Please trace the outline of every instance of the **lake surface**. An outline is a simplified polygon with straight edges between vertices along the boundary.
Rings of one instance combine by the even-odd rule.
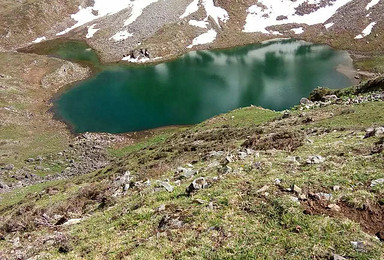
[[[284,41],[241,47],[228,50],[191,52],[173,61],[155,65],[141,66],[132,66],[122,65],[105,67],[102,71],[86,81],[80,82],[57,98],[54,103],[56,114],[71,126],[75,132],[104,132],[117,133],[144,130],[164,126],[194,124],[219,114],[241,107],[254,105],[276,110],[284,110],[299,103],[300,98],[308,96],[313,89],[319,86],[326,86],[332,88],[342,88],[350,85],[352,81],[335,69],[340,65],[352,67],[351,61],[347,52],[334,50],[326,46],[291,40]]]

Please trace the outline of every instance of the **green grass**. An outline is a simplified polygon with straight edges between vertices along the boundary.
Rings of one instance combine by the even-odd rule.
[[[382,55],[378,56],[375,56],[367,58],[362,59],[355,62],[355,66],[363,70],[366,70],[378,73],[384,73],[384,56]]]
[[[181,131],[186,128],[183,127],[179,128],[168,128],[159,130],[155,130],[154,134],[150,136],[146,136],[143,138],[141,138],[133,144],[131,145],[125,146],[121,148],[110,148],[108,151],[111,156],[119,158],[124,157],[126,154],[138,151],[150,146],[155,145],[159,145],[164,142],[170,137],[174,134]]]
[[[114,197],[114,206],[100,208],[101,200],[89,199],[83,208],[83,221],[76,225],[58,228],[68,236],[68,241],[52,245],[41,245],[40,252],[49,253],[51,259],[236,259],[327,259],[334,253],[353,259],[381,259],[384,253],[382,245],[372,235],[365,233],[360,225],[345,217],[334,218],[323,215],[304,215],[305,205],[292,202],[293,193],[285,191],[274,184],[276,178],[280,179],[284,188],[296,185],[306,192],[324,192],[333,194],[330,204],[344,202],[352,208],[361,209],[369,204],[383,200],[383,193],[380,187],[370,190],[369,185],[372,180],[384,177],[383,153],[371,155],[370,150],[380,138],[375,137],[362,139],[366,127],[384,124],[382,101],[351,106],[333,106],[304,111],[305,115],[313,118],[314,122],[304,123],[299,111],[293,111],[291,117],[285,120],[278,119],[282,113],[256,108],[240,109],[185,129],[175,129],[160,131],[145,139],[140,139],[133,145],[109,151],[111,155],[123,158],[103,170],[64,181],[36,185],[0,196],[0,212],[6,207],[13,212],[27,205],[32,205],[37,209],[52,214],[84,195],[84,189],[99,192],[105,190],[110,197],[114,190],[113,181],[126,170],[131,170],[134,177],[141,175],[151,180],[152,186],[140,190],[130,189],[125,196]],[[252,155],[242,160],[229,162],[233,172],[224,176],[219,174],[219,170],[208,166],[216,159],[203,157],[210,150],[184,151],[193,142],[205,140],[206,135],[223,129],[244,131],[242,127],[251,129],[243,135],[253,135],[255,127],[261,127],[265,135],[279,131],[297,131],[301,129],[326,129],[327,131],[308,135],[306,143],[293,152],[278,150],[261,150],[258,155]],[[197,192],[190,197],[185,196],[185,190],[192,180],[183,180],[180,186],[174,185],[175,167],[200,158],[193,166],[200,171],[195,177],[204,177],[211,182],[208,188]],[[236,155],[241,148],[241,140],[223,139],[211,140],[213,135],[206,139],[211,144],[226,148],[226,152]],[[165,215],[182,220],[184,224],[182,228],[168,229],[164,232],[159,232],[159,222]],[[154,192],[156,180],[169,179],[176,189],[170,193],[162,190]],[[310,156],[318,154],[326,158],[324,164],[306,165],[305,160]],[[351,246],[350,241],[367,241],[367,252],[358,252]],[[49,186],[58,188],[60,192],[52,195],[35,196]],[[38,237],[56,234],[51,230],[38,229],[29,233]],[[168,168],[159,168],[159,175],[145,175],[156,165],[166,164]],[[183,152],[172,150],[161,160],[155,155],[175,146]],[[57,252],[61,243],[69,244],[71,251],[65,254]],[[269,185],[267,194],[255,192],[265,185]],[[8,250],[6,242],[0,242],[0,250]],[[289,159],[293,156],[299,157],[300,165]],[[165,211],[156,211],[162,203],[166,205]],[[203,204],[195,203],[195,198],[207,201]],[[332,191],[335,185],[342,187],[339,191]],[[348,108],[354,111],[350,113],[341,112]],[[260,169],[253,166],[257,162],[261,164]],[[222,177],[214,182],[212,178],[218,176]],[[209,201],[213,203],[212,210],[208,205]],[[79,213],[67,212],[77,217]]]

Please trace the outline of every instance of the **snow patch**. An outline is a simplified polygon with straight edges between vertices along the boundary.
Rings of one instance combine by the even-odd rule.
[[[190,20],[189,23],[190,25],[201,28],[207,28],[208,24],[208,22],[206,21],[200,21],[194,20]]]
[[[31,42],[34,43],[39,43],[46,40],[46,37],[44,36],[42,37],[40,37],[36,39],[33,41]]]
[[[188,46],[188,48],[192,48],[193,46],[207,44],[212,42],[216,39],[217,33],[214,29],[210,29],[209,31],[200,35],[193,40],[192,44]]]
[[[218,26],[220,26],[219,21],[219,20],[225,23],[229,18],[229,16],[226,10],[220,7],[215,6],[213,0],[203,0],[202,3],[206,11],[208,17],[211,16]]]
[[[301,15],[296,14],[296,9],[302,4],[306,2],[310,4],[319,4],[321,0],[299,0],[295,1],[287,0],[259,0],[257,4],[250,6],[247,11],[248,13],[243,31],[246,32],[259,32],[268,34],[270,33],[266,28],[270,26],[294,23],[311,25],[323,23],[333,16],[341,6],[342,7],[353,0],[336,0],[330,5],[325,6],[313,11],[312,13]]]
[[[277,31],[271,31],[271,34],[274,35],[283,35],[283,34]]]
[[[162,58],[163,57],[156,57],[152,59],[150,58],[144,57],[146,58],[131,58],[130,54],[129,56],[125,57],[122,58],[122,61],[127,61],[133,63],[142,63],[153,62]]]
[[[71,14],[71,18],[75,20],[76,24],[69,28],[57,34],[57,35],[61,35],[65,34],[74,29],[94,20],[105,16],[114,14],[119,12],[122,10],[127,8],[131,6],[131,1],[115,0],[94,0],[94,7],[88,7],[84,8],[79,5],[79,11],[75,14]]]
[[[199,0],[193,0],[186,8],[186,9],[183,15],[180,16],[180,19],[182,19],[198,11],[199,7]]]
[[[124,31],[122,31],[118,32],[109,39],[111,40],[118,41],[127,39],[128,37],[132,37],[133,35],[134,34],[130,33],[126,30]]]
[[[140,16],[145,8],[153,3],[158,2],[158,0],[135,0],[137,1],[130,2],[131,12],[131,14],[129,18],[125,21],[124,26],[130,25],[132,23]],[[121,1],[123,0],[119,0]]]
[[[95,24],[91,25],[93,26],[88,26],[88,32],[86,36],[87,39],[92,38],[94,35],[99,29],[97,29],[93,28],[97,25]]]
[[[381,1],[379,0],[373,0],[369,3],[368,4],[366,7],[366,10],[368,10],[376,5]]]
[[[299,27],[297,28],[292,28],[291,31],[292,31],[296,34],[300,34],[304,33],[304,31],[303,27]]]
[[[330,23],[328,23],[323,26],[327,29],[328,29],[334,25],[334,23],[332,22]]]
[[[376,24],[376,22],[373,22],[369,24],[362,32],[362,33],[356,36],[355,39],[361,39],[371,34],[371,32],[373,28]]]

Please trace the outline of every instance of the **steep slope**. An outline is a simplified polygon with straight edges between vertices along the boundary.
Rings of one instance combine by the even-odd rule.
[[[354,259],[382,259],[384,253],[382,245],[383,235],[383,192],[384,84],[383,78],[353,88],[334,91],[320,88],[311,95],[312,101],[303,98],[300,105],[291,110],[280,113],[254,107],[244,108],[211,119],[199,125],[185,129],[173,130],[112,152],[121,157],[102,170],[67,180],[43,183],[1,195],[0,209],[1,231],[0,250],[4,259],[28,258],[69,259],[85,258],[90,259],[221,259],[225,258],[274,259],[338,259],[342,256]]]
[[[1,31],[0,46],[3,50],[9,50],[46,40],[60,37],[86,40],[100,55],[104,62],[113,62],[123,60],[131,62],[148,62],[172,58],[195,48],[222,48],[251,43],[278,37],[290,37],[326,43],[338,48],[348,49],[365,53],[383,51],[383,16],[384,6],[381,1],[371,0],[305,0],[293,1],[287,0],[261,1],[252,1],[174,0],[114,1],[97,0],[80,2],[72,1],[55,1],[52,6],[40,1],[26,1],[3,10],[0,21],[4,26]],[[9,3],[3,0],[2,5]]]

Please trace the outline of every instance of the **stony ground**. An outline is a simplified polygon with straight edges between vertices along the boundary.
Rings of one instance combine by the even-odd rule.
[[[163,60],[170,59],[189,51],[187,47],[191,44],[192,40],[208,30],[189,25],[190,20],[204,20],[207,15],[202,1],[199,1],[199,11],[181,19],[180,17],[192,0],[163,0],[155,2],[144,9],[143,13],[129,26],[129,30],[133,35],[124,40],[116,41],[110,39],[116,32],[127,29],[123,26],[124,22],[130,15],[130,9],[125,9],[115,14],[103,17],[79,27],[63,36],[55,35],[76,23],[69,17],[78,11],[78,6],[86,7],[93,6],[93,2],[84,0],[58,1],[18,1],[0,0],[0,24],[4,25],[0,29],[0,51],[10,51],[31,45],[34,40],[40,37],[45,37],[50,40],[59,38],[82,39],[98,52],[103,62],[114,62],[119,61],[133,50],[142,48],[148,50],[152,57],[159,57]],[[219,33],[215,42],[194,47],[194,49],[227,48],[240,45],[254,43],[277,37],[290,37],[328,44],[336,48],[348,50],[360,55],[369,56],[373,54],[383,54],[384,48],[383,18],[384,6],[381,2],[370,9],[366,10],[369,0],[354,0],[343,7],[325,23],[335,23],[328,29],[322,24],[308,26],[304,24],[289,24],[274,26],[270,29],[281,34],[279,35],[256,33],[243,33],[248,8],[256,3],[256,0],[217,1],[213,4],[224,9],[229,14],[229,20],[218,24],[211,19],[207,19],[208,27],[216,30]],[[377,22],[372,33],[364,39],[353,39],[372,21]],[[93,36],[87,39],[88,27],[96,23],[99,30]],[[295,34],[291,28],[303,27],[305,33]],[[306,7],[303,13],[302,7],[298,12],[304,14],[313,11],[311,7]]]
[[[68,179],[44,182],[3,194],[0,201],[0,251],[4,259],[122,259],[319,259],[382,259],[384,255],[382,242],[384,229],[383,211],[384,198],[383,189],[384,181],[383,146],[384,130],[384,80],[378,79],[357,87],[344,90],[319,89],[312,94],[309,100],[304,98],[298,106],[288,111],[276,112],[255,107],[240,109],[211,119],[198,125],[182,129],[167,129],[129,145],[120,144],[107,152],[115,159],[102,169]]]

